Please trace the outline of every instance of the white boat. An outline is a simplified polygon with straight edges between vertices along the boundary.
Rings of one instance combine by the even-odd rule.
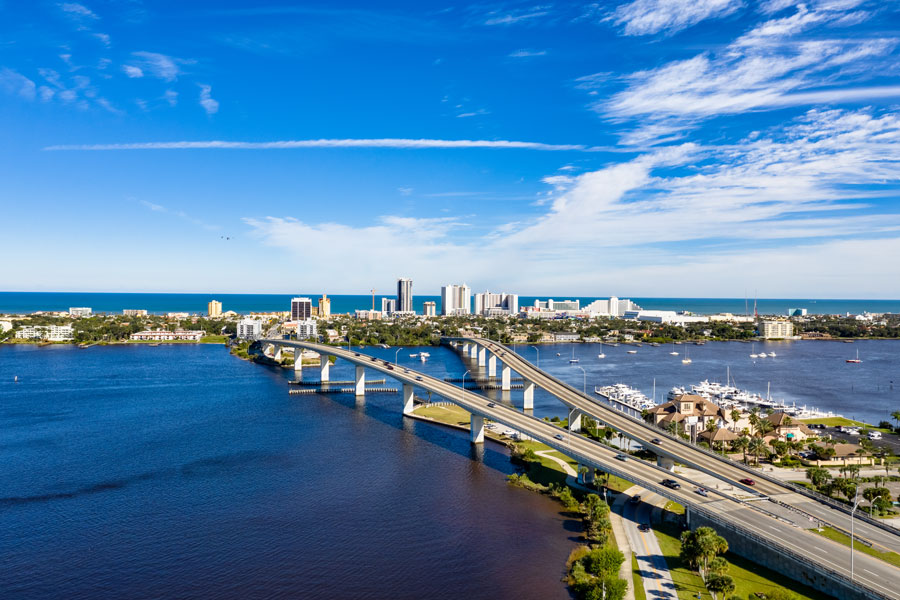
[[[419,354],[417,353],[413,353],[408,356],[411,358],[418,358],[419,356]]]
[[[684,357],[682,360],[682,364],[691,364],[692,360],[687,356],[687,347],[685,347],[685,352]]]
[[[768,356],[771,357],[775,357],[777,356],[776,353],[772,352],[768,353]]]
[[[606,356],[604,352],[603,351],[603,345],[601,340],[600,345],[600,353],[597,355],[598,359],[602,359]]]
[[[751,350],[751,354],[749,356],[752,358],[758,358],[759,355],[755,352],[755,342],[752,346]]]
[[[669,353],[669,354],[673,356],[677,356],[680,354],[674,349],[675,344],[673,341],[673,351]]]
[[[857,348],[856,358],[854,359],[847,359],[846,362],[848,363],[852,363],[857,364],[862,362],[859,358],[859,352]]]
[[[630,354],[637,354],[637,350],[628,350],[627,353]]]
[[[575,364],[579,362],[579,359],[575,357],[574,350],[574,344],[572,347],[572,357],[569,361],[570,364]]]
[[[426,352],[422,352],[418,354],[421,362],[426,362],[426,361],[430,355],[430,354]]]

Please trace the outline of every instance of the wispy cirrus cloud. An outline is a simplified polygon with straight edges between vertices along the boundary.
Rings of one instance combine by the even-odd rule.
[[[211,97],[211,86],[202,84],[200,86],[200,93],[199,102],[207,114],[208,115],[212,115],[218,112],[219,106],[219,102]]]
[[[505,26],[528,23],[550,14],[551,5],[538,5],[534,6],[510,9],[504,8],[499,8],[489,11],[482,21],[482,25],[493,26]]]
[[[221,229],[220,225],[211,224],[196,218],[179,209],[172,210],[165,206],[145,200],[137,200],[141,205],[153,212],[167,215],[171,215],[208,231],[215,231]]]
[[[131,65],[127,65],[139,70],[143,74],[147,74],[163,80],[169,82],[175,81],[182,72],[181,65],[193,64],[195,61],[188,59],[183,59],[154,52],[142,51],[132,52],[133,62]]]
[[[46,147],[45,150],[80,150],[87,151],[181,149],[244,149],[257,150],[307,148],[386,148],[409,149],[443,148],[452,149],[472,148],[521,149],[545,151],[583,151],[616,150],[612,148],[591,147],[579,144],[556,144],[503,140],[453,140],[431,139],[379,138],[377,139],[325,139],[260,142],[218,141],[188,141],[109,144],[60,145]]]
[[[34,100],[37,94],[37,87],[34,81],[11,69],[3,67],[0,71],[0,89],[9,94],[17,96],[26,100]]]
[[[635,0],[618,6],[607,19],[618,25],[623,26],[623,34],[631,36],[650,35],[662,32],[672,34],[697,24],[705,20],[722,18],[734,13],[743,7],[741,0]]]
[[[520,49],[510,53],[508,56],[512,58],[527,58],[543,56],[547,55],[547,50],[542,50]]]

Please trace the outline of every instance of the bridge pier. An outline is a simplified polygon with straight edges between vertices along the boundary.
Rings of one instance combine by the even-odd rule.
[[[511,387],[511,369],[508,365],[503,364],[501,368],[501,391],[510,391]]]
[[[414,386],[410,384],[404,383],[402,388],[403,406],[403,414],[406,415],[413,413],[414,403]]]
[[[478,357],[478,350],[479,348],[477,344],[473,344],[470,347],[469,359],[476,360]]]
[[[357,397],[365,395],[365,367],[358,365],[355,370],[355,394]]]
[[[532,382],[524,379],[524,395],[523,410],[533,410],[533,400],[535,384]]]
[[[471,416],[471,444],[482,444],[484,441],[484,417],[473,413]]]
[[[487,349],[483,347],[479,347],[478,352],[478,367],[485,367],[486,363]]]
[[[294,348],[294,363],[293,367],[296,374],[297,373],[302,372],[302,348]]]
[[[463,356],[468,356],[470,351],[470,344],[468,343],[463,343],[462,346],[462,352]]]
[[[674,460],[668,457],[660,456],[662,455],[657,455],[657,466],[661,467],[667,470],[674,472]]]
[[[579,410],[574,408],[569,410],[568,419],[568,429],[573,432],[580,432],[582,428],[582,417],[583,413]]]
[[[282,346],[278,346],[274,348],[274,350],[273,359],[279,362],[281,361],[282,357]]]
[[[491,354],[488,360],[488,377],[496,377],[497,365],[497,358],[495,354]]]
[[[322,354],[320,356],[320,381],[325,382],[329,381],[330,363],[328,355]],[[296,365],[296,358],[295,363]]]

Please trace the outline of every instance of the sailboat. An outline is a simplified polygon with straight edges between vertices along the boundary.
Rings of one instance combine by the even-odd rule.
[[[679,354],[675,349],[675,343],[673,340],[673,351],[669,353],[670,355],[674,356],[678,356]]]
[[[572,357],[569,361],[570,364],[574,364],[579,362],[579,358],[578,360],[575,356],[574,349],[574,345],[573,343],[572,350]]]
[[[691,364],[692,360],[687,356],[687,346],[685,346],[685,352],[683,360],[682,358],[682,363],[685,364]]]
[[[751,354],[749,356],[752,358],[758,358],[759,356],[755,351],[755,342],[752,346]]]
[[[856,358],[854,359],[846,359],[846,363],[859,363],[863,362],[859,359],[859,352],[857,348]]]
[[[604,352],[603,351],[603,345],[601,341],[600,343],[600,353],[597,355],[598,359],[602,359],[606,356]]]

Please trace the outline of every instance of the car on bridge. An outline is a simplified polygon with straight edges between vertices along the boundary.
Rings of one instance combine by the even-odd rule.
[[[490,408],[495,408],[496,406],[496,404],[494,402],[490,402],[486,405]]]
[[[660,483],[666,487],[677,490],[681,487],[680,483],[673,479],[665,479]]]
[[[708,497],[708,493],[706,489],[701,487],[696,488],[696,493],[704,497]]]
[[[647,532],[650,531],[650,525],[647,523],[642,523],[638,525],[638,527],[639,531],[643,532]]]
[[[615,456],[616,459],[624,462],[628,460],[628,456],[620,453]]]
[[[658,438],[653,438],[652,440],[651,438],[651,443],[656,445],[660,445],[662,444],[662,440]]]
[[[562,434],[556,434],[554,437],[559,440],[563,440],[564,438]]]
[[[753,479],[749,478],[743,478],[738,481],[741,483],[750,486],[754,486],[756,482]]]

